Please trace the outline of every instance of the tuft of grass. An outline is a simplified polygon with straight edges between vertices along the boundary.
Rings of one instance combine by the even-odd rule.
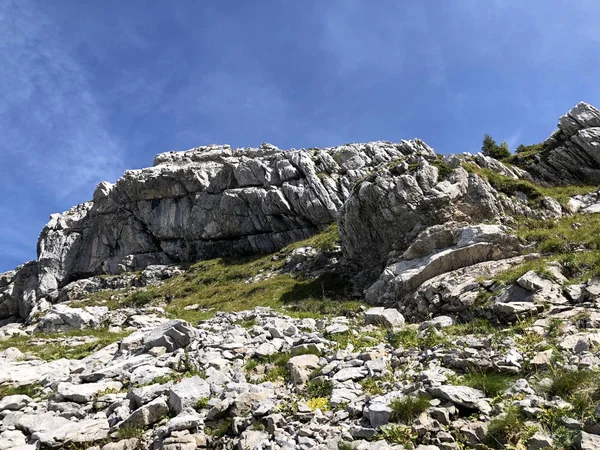
[[[383,394],[384,391],[379,382],[379,381],[372,377],[367,377],[360,382],[363,392],[374,396]]]
[[[284,353],[279,353],[265,357],[259,356],[253,356],[246,362],[245,367],[246,372],[250,373],[257,367],[262,364],[267,365],[266,370],[260,382],[275,382],[281,379],[288,381],[290,376],[286,368],[286,365],[292,355],[288,352]]]
[[[329,398],[333,390],[333,382],[328,379],[315,378],[309,381],[306,385],[306,392],[307,396],[311,399],[318,398]]]
[[[376,440],[386,440],[388,443],[401,445],[405,448],[412,448],[412,444],[416,441],[418,434],[414,432],[410,426],[390,424],[381,428],[376,434],[374,438]]]
[[[545,254],[552,253],[570,253],[577,250],[600,250],[600,219],[595,214],[576,214],[571,216],[566,216],[559,219],[520,219],[517,224],[517,233],[520,238],[527,243],[535,243],[538,252]]]
[[[439,154],[436,159],[430,164],[438,169],[438,180],[445,180],[455,169],[448,165],[442,158]]]
[[[428,398],[423,396],[414,396],[410,395],[405,397],[393,399],[390,403],[389,407],[392,409],[391,421],[409,423],[430,407],[430,402]]]
[[[351,329],[346,332],[333,334],[327,336],[328,339],[336,343],[336,348],[345,349],[351,343],[356,351],[363,350],[374,346],[385,340],[385,330],[378,330],[362,333],[355,332],[355,331]]]
[[[536,272],[540,276],[550,277],[551,276],[547,269],[548,259],[540,258],[525,261],[504,271],[498,273],[494,276],[493,281],[499,284],[509,285],[514,283],[524,274],[532,270]]]
[[[104,347],[120,340],[129,335],[130,331],[115,333],[109,332],[108,329],[103,328],[99,329],[92,329],[76,330],[59,333],[36,333],[26,336],[14,336],[0,342],[0,351],[10,347],[15,347],[24,352],[28,352],[39,358],[47,361],[51,361],[63,358],[74,359],[81,359]],[[65,342],[65,338],[74,338],[77,337],[91,337],[95,339],[91,342],[77,345],[70,345]]]
[[[528,198],[531,204],[538,205],[540,200],[544,197],[550,197],[555,199],[562,205],[566,205],[571,197],[575,195],[588,193],[597,190],[598,186],[578,186],[548,187],[539,185],[530,181],[517,179],[501,175],[490,169],[482,168],[473,163],[463,163],[463,167],[467,172],[475,174],[488,181],[492,187],[498,191],[511,196],[519,192],[525,194]]]
[[[145,290],[137,290],[127,297],[123,303],[124,306],[131,307],[143,307],[148,305],[156,298],[160,296],[157,289],[149,288]]]
[[[487,319],[479,318],[480,319],[475,319],[465,323],[458,323],[444,329],[445,333],[452,336],[464,336],[468,335],[487,336],[491,336],[500,332],[501,330]]]
[[[513,375],[505,374],[497,372],[492,372],[472,371],[462,376],[460,383],[463,385],[478,389],[484,392],[489,397],[496,397],[504,393],[517,378]]]
[[[423,350],[425,349],[434,347],[438,345],[446,345],[449,343],[447,337],[441,333],[438,334],[437,330],[432,329],[425,330],[421,337],[419,337],[419,332],[413,328],[405,328],[397,332],[388,332],[386,340],[394,347],[399,348],[397,347],[410,348],[416,347]]]
[[[195,410],[199,412],[202,410],[206,408],[207,404],[208,404],[209,398],[205,397],[201,398],[196,402],[196,403],[194,407]]]
[[[540,199],[543,195],[540,189],[540,187],[526,180],[521,180],[506,176],[504,176],[490,169],[480,167],[473,163],[463,163],[463,167],[467,172],[475,174],[488,181],[492,187],[498,191],[511,196],[519,192],[523,193],[531,200],[535,200]]]
[[[232,423],[232,418],[226,418],[214,424],[212,427],[205,427],[205,432],[216,438],[222,437],[229,433]]]
[[[340,237],[337,224],[335,222],[331,224],[321,232],[305,240],[295,243],[289,245],[288,248],[292,250],[298,248],[308,246],[315,248],[322,252],[330,252],[336,249],[336,248],[340,243]]]
[[[120,439],[125,439],[138,438],[138,439],[142,437],[145,431],[145,429],[136,425],[129,424],[119,428],[118,433]]]
[[[311,318],[320,319],[324,316],[353,316],[360,310],[362,303],[358,301],[339,300],[339,301],[324,298],[320,299],[316,298],[309,298],[297,302],[293,307],[286,310],[286,314],[299,318]]]
[[[593,370],[587,370],[569,371],[562,368],[555,368],[551,374],[552,383],[547,393],[549,397],[558,396],[562,398],[573,405],[574,413],[578,414],[582,419],[591,416],[595,407],[600,401],[600,372]]]
[[[405,328],[397,332],[391,332],[387,334],[387,342],[395,348],[403,347],[404,348],[408,348],[419,347],[418,331],[413,328]]]
[[[522,445],[516,448],[526,448],[525,445],[532,435],[537,431],[537,427],[530,427],[525,425],[525,418],[517,406],[510,406],[505,414],[499,416],[492,420],[489,424],[487,433],[484,439],[484,444],[494,449],[515,448],[509,446],[513,446]]]
[[[0,386],[0,399],[8,396],[17,395],[26,395],[32,398],[36,397],[40,387],[38,383],[29,385],[17,387],[9,386]]]
[[[340,440],[339,442],[338,440],[338,450],[354,450],[354,449],[353,445],[349,442],[344,441]]]
[[[307,401],[307,406],[312,410],[310,411],[314,411],[319,408],[322,412],[329,411],[331,408],[328,398],[320,397],[315,397],[317,398],[312,398]]]
[[[234,323],[239,326],[246,329],[250,329],[254,327],[257,324],[256,319],[249,319],[245,320],[242,320],[235,322]]]

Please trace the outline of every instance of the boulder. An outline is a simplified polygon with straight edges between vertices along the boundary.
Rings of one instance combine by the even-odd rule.
[[[29,404],[32,400],[29,396],[25,395],[10,395],[0,399],[0,411],[9,410],[20,410]]]
[[[52,306],[41,319],[37,330],[47,332],[56,332],[72,330],[78,330],[86,328],[99,328],[106,319],[108,311],[108,307],[96,307],[74,308],[61,304]]]
[[[164,416],[169,413],[169,408],[163,397],[159,397],[142,406],[136,410],[118,426],[121,428],[126,427],[143,428],[147,428],[160,420]]]
[[[24,430],[38,440],[43,445],[50,447],[58,447],[67,442],[80,444],[96,442],[107,438],[109,431],[109,425],[106,419],[86,419],[78,421],[73,421],[48,413],[42,413],[40,414],[25,414],[19,417],[16,421],[17,428]]]
[[[154,347],[165,347],[169,353],[177,349],[187,347],[191,341],[192,338],[197,335],[197,331],[188,323],[182,320],[171,320],[159,326],[144,336],[143,343],[146,349],[150,349]]]
[[[442,274],[487,261],[491,261],[513,257],[520,251],[521,247],[517,238],[507,233],[507,229],[500,225],[478,225],[466,227],[457,232],[452,246],[422,258],[399,261],[386,267],[376,282],[367,289],[365,296],[367,302],[373,304],[387,304],[411,302],[410,296],[425,282]]]
[[[582,431],[575,437],[575,445],[578,450],[597,450],[600,446],[600,436],[598,435],[587,433]]]
[[[168,403],[170,410],[176,414],[180,414],[186,407],[194,407],[200,398],[209,398],[211,394],[210,386],[206,381],[198,376],[188,377],[170,387],[168,395]]]
[[[490,411],[491,409],[488,403],[484,401],[485,394],[480,390],[465,386],[441,385],[442,386],[433,387],[428,391],[433,397],[449,401],[460,407],[470,409],[479,410],[485,413]]]
[[[315,369],[319,368],[319,357],[312,354],[295,356],[289,359],[286,365],[287,369],[290,373],[291,379],[295,385],[301,385],[307,382],[310,376]]]
[[[59,383],[56,390],[56,397],[65,401],[70,401],[78,403],[86,403],[90,402],[101,393],[110,392],[119,392],[123,386],[122,383],[114,381],[107,381],[109,382],[104,382],[81,384],[74,384],[67,382]]]
[[[405,322],[405,320],[401,313],[396,309],[392,308],[375,307],[368,309],[365,313],[365,324],[372,324],[381,325],[388,328],[399,328],[403,326]]]

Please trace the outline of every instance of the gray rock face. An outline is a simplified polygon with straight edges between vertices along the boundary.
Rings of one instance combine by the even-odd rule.
[[[57,299],[59,289],[72,280],[102,273],[113,273],[142,269],[150,265],[203,259],[227,255],[272,252],[291,242],[306,238],[335,220],[355,181],[379,165],[415,154],[433,155],[433,150],[418,139],[395,144],[384,142],[346,145],[322,150],[298,151],[282,151],[266,144],[257,149],[232,149],[228,146],[199,147],[185,152],[169,152],[157,156],[152,168],[127,171],[114,185],[104,182],[98,185],[92,202],[81,204],[62,214],[54,214],[42,232],[38,244],[38,259],[0,277],[0,318],[18,315],[26,319],[42,298]]]
[[[439,170],[422,157],[418,168],[413,173],[407,163],[402,163],[389,170],[385,170],[362,182],[342,208],[338,222],[344,252],[348,259],[364,270],[374,270],[376,276],[388,260],[391,252],[400,253],[406,251],[420,233],[429,227],[453,221],[460,220],[476,223],[496,218],[503,213],[502,205],[495,190],[484,180],[475,175],[470,175],[461,167],[456,168],[444,181],[439,175]],[[442,242],[446,239],[440,236]]]
[[[515,162],[536,178],[556,185],[577,184],[596,184],[600,182],[600,111],[587,103],[581,102],[559,119],[558,130],[543,143],[544,149],[539,153],[528,157],[518,158]]]
[[[410,301],[409,296],[425,282],[442,274],[487,261],[492,261],[512,257],[519,253],[521,247],[517,238],[509,234],[504,227],[497,225],[468,226],[457,231],[455,238],[445,243],[452,246],[427,256],[413,259],[403,259],[386,267],[376,282],[367,289],[365,299],[372,304],[393,304],[399,301],[403,304]],[[407,251],[411,251],[411,256],[415,254],[412,245]],[[423,232],[430,236],[430,229]]]

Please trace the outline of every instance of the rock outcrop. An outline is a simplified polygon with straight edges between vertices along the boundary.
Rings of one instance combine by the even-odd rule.
[[[587,103],[581,102],[559,119],[558,130],[543,143],[541,151],[532,155],[515,158],[514,162],[519,165],[537,179],[555,185],[584,184],[600,184],[600,111]]]
[[[41,299],[57,300],[59,289],[71,281],[101,273],[109,274],[142,269],[150,265],[211,258],[222,256],[272,252],[291,242],[306,238],[333,221],[356,181],[377,166],[411,155],[434,155],[433,150],[418,139],[397,144],[382,142],[348,145],[320,150],[285,151],[264,143],[259,149],[232,149],[227,146],[200,147],[184,152],[169,152],[157,156],[153,168],[128,171],[114,185],[104,182],[98,185],[92,202],[81,204],[62,214],[53,215],[41,234],[38,244],[38,259],[0,277],[0,318],[18,315],[25,318],[39,305]]]

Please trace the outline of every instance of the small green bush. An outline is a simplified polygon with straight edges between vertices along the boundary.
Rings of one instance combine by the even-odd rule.
[[[485,134],[482,146],[482,153],[487,156],[500,160],[510,157],[510,151],[506,142],[504,141],[498,146],[495,141],[489,134]]]

